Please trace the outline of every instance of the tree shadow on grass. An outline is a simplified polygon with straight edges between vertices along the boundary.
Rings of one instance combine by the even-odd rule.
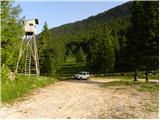
[[[139,91],[146,91],[154,93],[157,93],[159,89],[159,84],[157,82],[147,81],[149,82],[137,81],[111,81],[113,82],[108,82],[102,85],[102,87],[107,87],[105,88],[110,87],[118,86],[129,87],[127,86],[137,89]]]

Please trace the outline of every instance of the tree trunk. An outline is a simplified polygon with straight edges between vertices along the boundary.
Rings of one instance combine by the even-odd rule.
[[[147,63],[146,66],[146,83],[148,81],[149,77],[149,63]]]
[[[134,77],[134,81],[137,81],[138,77],[138,69],[136,69],[135,72]]]

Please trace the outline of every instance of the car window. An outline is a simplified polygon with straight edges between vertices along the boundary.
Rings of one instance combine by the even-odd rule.
[[[79,73],[81,75],[84,73]]]
[[[86,73],[83,73],[83,75],[86,75]]]

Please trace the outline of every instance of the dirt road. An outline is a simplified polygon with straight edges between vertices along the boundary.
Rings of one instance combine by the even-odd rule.
[[[33,92],[33,94],[29,96],[26,100],[17,102],[13,105],[1,105],[0,112],[0,117],[3,118],[63,118],[67,119],[74,118],[158,118],[158,96],[156,97],[151,94],[147,92],[139,92],[132,88],[126,88],[112,89],[100,87],[102,83],[106,82],[106,80],[99,80],[95,79],[97,80],[81,81],[72,80],[59,82],[44,88],[41,88]]]

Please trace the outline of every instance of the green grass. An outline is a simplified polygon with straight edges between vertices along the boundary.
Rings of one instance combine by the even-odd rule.
[[[104,78],[109,79],[117,79],[123,81],[129,81],[127,80],[132,81],[133,80],[133,76],[131,75],[121,76],[119,75],[115,76],[117,75],[111,76],[106,76],[94,75],[94,77]]]
[[[18,99],[22,98],[29,93],[34,89],[39,87],[43,87],[47,85],[55,82],[55,79],[53,78],[45,77],[41,77],[41,76],[37,78],[36,76],[31,76],[30,78],[27,76],[17,76],[17,78],[16,79],[12,81],[11,80],[7,80],[3,81],[2,79],[1,86],[1,101],[4,102],[10,103],[16,101]]]
[[[113,117],[111,118],[118,119],[136,119],[138,117],[133,114],[131,114],[127,112],[121,112],[120,114],[116,114],[110,115]]]
[[[60,80],[64,80],[73,79],[73,75],[79,73],[81,71],[88,71],[87,67],[83,64],[78,64],[70,62],[71,63],[67,62],[69,63],[64,63],[61,67],[56,73],[56,77]]]
[[[130,79],[128,80],[132,79],[133,81],[134,76],[134,72],[126,72],[124,73],[112,73],[100,74],[96,74],[95,77],[101,77],[114,78],[127,79],[127,80]],[[159,80],[159,74],[157,73],[154,74],[150,73],[149,75],[149,79],[152,80]],[[139,79],[145,79],[145,74],[143,73],[144,74],[139,73],[138,78]],[[126,75],[123,75],[124,74]]]
[[[149,75],[149,79],[155,80],[159,80],[159,73],[158,72],[156,73],[150,73]],[[139,78],[144,79],[145,79],[145,74],[141,74],[140,73]]]
[[[154,104],[156,103],[154,100],[154,103],[147,103],[143,105],[144,109],[144,111],[149,112],[158,112],[158,104]]]
[[[114,86],[121,87],[126,87],[126,86],[134,88],[139,91],[145,91],[153,93],[158,93],[159,89],[159,87],[158,83],[152,82],[148,82],[134,81],[111,81],[113,82],[104,83],[106,84],[102,85],[102,87],[111,88]]]

